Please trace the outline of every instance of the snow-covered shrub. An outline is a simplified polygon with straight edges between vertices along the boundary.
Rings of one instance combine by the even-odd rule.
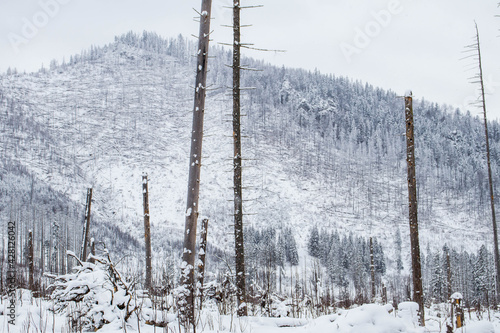
[[[132,293],[132,285],[127,284],[121,277],[109,257],[109,253],[105,251],[103,257],[92,257],[94,263],[82,262],[72,253],[67,253],[77,259],[79,263],[74,269],[74,273],[58,276],[52,276],[56,281],[50,286],[53,290],[51,296],[54,301],[54,311],[58,313],[65,311],[72,328],[82,327],[87,330],[97,330],[110,323],[123,323],[127,321],[137,308],[135,304],[135,298]]]
[[[216,282],[215,281],[207,284],[204,287],[204,295],[207,300],[214,300],[217,306],[219,314],[226,315],[232,313],[235,308],[234,299],[233,299],[236,294],[236,288],[234,284],[234,279],[229,274],[225,274],[222,283]]]

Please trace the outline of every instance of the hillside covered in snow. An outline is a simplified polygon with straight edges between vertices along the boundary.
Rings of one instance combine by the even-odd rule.
[[[168,40],[147,32],[141,34],[127,33],[108,45],[95,47],[33,73],[21,73],[11,70],[0,75],[0,222],[4,231],[9,220],[18,220],[20,242],[24,239],[28,229],[34,229],[36,239],[44,239],[36,248],[44,258],[57,258],[42,269],[53,271],[66,249],[77,250],[80,242],[86,189],[91,186],[94,191],[92,235],[113,251],[129,255],[126,260],[142,263],[143,226],[141,174],[148,173],[154,261],[158,267],[167,267],[165,256],[174,264],[183,233],[194,76],[194,44],[181,37]],[[261,70],[244,72],[242,85],[248,87],[243,100],[243,142],[244,224],[258,231],[272,226],[276,231],[291,230],[297,241],[301,261],[311,259],[305,254],[312,227],[338,233],[339,237],[376,237],[384,249],[388,274],[397,272],[397,248],[401,249],[404,273],[409,267],[409,247],[403,100],[398,94],[345,78],[297,69],[275,67],[252,59],[245,59],[243,65]],[[483,124],[474,111],[457,110],[418,98],[414,105],[421,251],[440,251],[445,244],[452,249],[476,253],[482,245],[491,250],[491,227],[486,170]],[[231,86],[230,53],[219,47],[212,47],[209,65],[210,89],[207,96],[199,212],[210,220],[209,241],[214,253],[232,253],[232,156],[231,99],[227,88]],[[500,184],[500,125],[493,121],[490,125],[490,139],[494,184]]]

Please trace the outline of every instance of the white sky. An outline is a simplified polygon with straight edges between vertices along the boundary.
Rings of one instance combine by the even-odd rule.
[[[478,23],[482,45],[483,67],[488,95],[486,97],[489,119],[500,119],[500,65],[495,61],[500,54],[500,22],[498,1],[487,0],[242,0],[242,5],[265,5],[261,8],[244,10],[241,24],[254,24],[243,33],[243,41],[255,43],[256,47],[287,50],[285,53],[263,52],[245,54],[266,60],[279,66],[298,67],[352,78],[401,93],[411,89],[415,95],[437,103],[472,108],[474,115],[480,110],[467,106],[475,98],[477,87],[469,83],[468,78],[475,74],[472,60],[462,60],[464,46],[473,43],[474,19]],[[46,68],[52,58],[59,60],[94,45],[102,45],[113,41],[114,37],[130,30],[137,32],[154,31],[165,37],[175,37],[180,33],[186,36],[198,33],[198,24],[192,20],[196,15],[192,8],[200,9],[201,0],[0,0],[0,71],[5,71],[9,66],[28,71],[38,70],[43,62]],[[232,11],[223,7],[232,5],[232,0],[213,0],[212,21],[214,43],[232,41],[231,30],[220,25],[231,23]],[[26,28],[31,24],[38,24],[37,32]],[[21,42],[13,43],[12,38],[24,38]],[[367,34],[363,39],[360,32]]]

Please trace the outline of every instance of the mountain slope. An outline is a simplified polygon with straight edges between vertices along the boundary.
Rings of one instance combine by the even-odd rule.
[[[142,227],[141,173],[146,172],[150,178],[150,206],[154,247],[159,252],[173,239],[181,239],[183,231],[194,74],[194,45],[181,38],[165,40],[152,33],[138,35],[127,33],[105,47],[94,47],[62,64],[30,74],[9,73],[0,76],[0,100],[2,167],[4,173],[25,170],[20,177],[34,179],[65,198],[65,202],[81,212],[86,187],[94,187],[94,217],[140,240]],[[243,180],[247,189],[244,194],[245,223],[254,227],[291,225],[303,247],[312,225],[363,235],[377,236],[387,248],[393,248],[396,229],[402,233],[403,247],[408,249],[407,202],[403,102],[396,94],[346,79],[295,69],[278,68],[247,58],[246,64],[263,72],[244,72],[244,86],[257,88],[245,94],[243,126],[246,136],[243,146],[245,161]],[[452,247],[474,250],[489,240],[490,224],[481,121],[476,117],[420,100],[414,106],[417,143],[417,175],[422,246],[441,247],[446,241]],[[219,48],[213,48],[209,77],[212,90],[208,92],[199,212],[211,220],[209,240],[225,249],[232,243],[231,101],[226,89],[232,83],[229,70],[230,54]],[[491,126],[492,155],[495,181],[498,185],[500,127],[495,121]],[[3,205],[1,221],[5,224],[12,210]],[[6,193],[4,198],[25,202],[25,198]],[[4,187],[15,186],[15,180]]]

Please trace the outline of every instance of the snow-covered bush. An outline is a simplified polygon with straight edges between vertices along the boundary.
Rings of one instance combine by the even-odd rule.
[[[51,296],[54,301],[54,312],[59,313],[65,311],[71,328],[77,328],[82,327],[87,330],[97,330],[110,323],[125,323],[137,308],[132,292],[132,284],[128,284],[123,280],[110,259],[109,254],[106,250],[103,257],[91,257],[94,263],[82,262],[72,253],[67,253],[78,259],[79,265],[74,268],[74,273],[58,276],[52,276],[56,281],[50,286],[53,290]]]

